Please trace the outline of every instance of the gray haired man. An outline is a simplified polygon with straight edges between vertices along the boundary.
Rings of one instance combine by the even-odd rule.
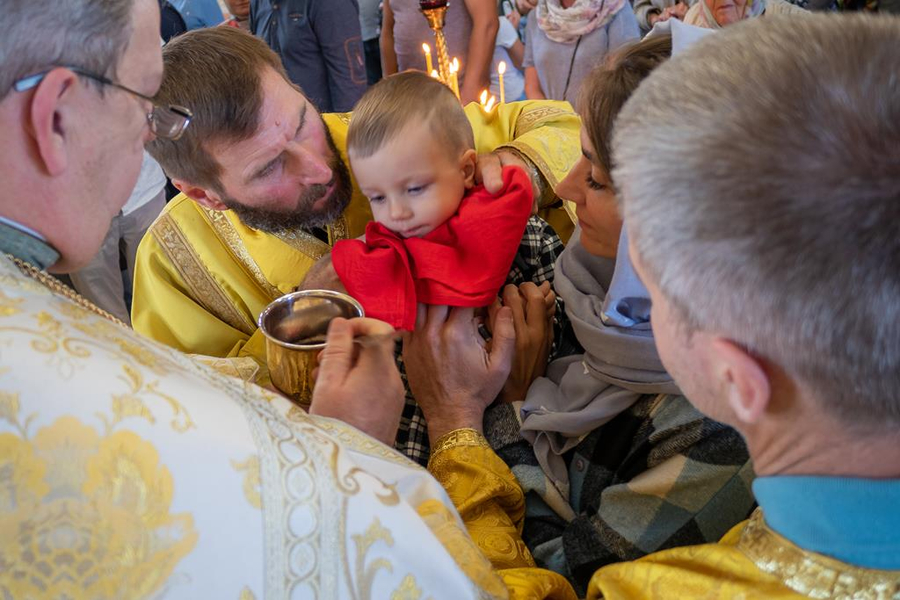
[[[768,18],[741,24],[709,37],[654,72],[631,99],[618,120],[613,153],[632,259],[651,293],[655,339],[665,366],[699,410],[738,429],[746,439],[758,478],[752,486],[761,509],[717,544],[671,550],[598,571],[589,595],[606,597],[898,598],[900,590],[900,308],[900,18],[822,15],[795,20]]]

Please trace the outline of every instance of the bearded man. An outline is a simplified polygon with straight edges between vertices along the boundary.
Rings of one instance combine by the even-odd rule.
[[[256,325],[257,316],[269,302],[296,287],[336,240],[359,237],[372,217],[370,207],[348,173],[345,140],[350,114],[320,114],[300,90],[289,81],[277,56],[261,41],[236,29],[216,28],[186,33],[164,47],[165,77],[157,98],[193,109],[191,128],[177,141],[157,139],[148,148],[182,193],[174,199],[150,230],[138,251],[132,321],[136,331],[186,352],[222,357],[252,357],[264,370],[265,358],[264,340]],[[531,173],[538,203],[543,209],[559,202],[552,190],[579,157],[579,120],[567,103],[544,101],[506,104],[489,115],[473,104],[466,110],[474,129],[479,159],[478,176],[489,190],[501,187],[501,166],[515,163]],[[566,240],[573,226],[564,209],[552,208],[541,213]]]

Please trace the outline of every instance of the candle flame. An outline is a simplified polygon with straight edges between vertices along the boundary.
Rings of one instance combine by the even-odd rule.
[[[501,75],[505,73],[506,69],[506,65],[505,61],[500,61],[498,65],[498,73]]]
[[[450,71],[453,72],[458,72],[459,70],[459,63],[458,58],[454,57],[450,65]]]
[[[440,77],[438,72],[436,69],[432,69],[431,73],[430,74],[432,78],[439,79]]]
[[[480,103],[483,107],[486,105],[488,98],[488,92],[487,90],[483,90],[480,96]]]
[[[492,95],[485,106],[485,110],[486,112],[490,112],[494,106],[495,102],[496,102],[496,98]]]
[[[422,48],[425,54],[429,54],[431,53],[431,49],[429,45],[430,44],[424,43],[422,44]]]

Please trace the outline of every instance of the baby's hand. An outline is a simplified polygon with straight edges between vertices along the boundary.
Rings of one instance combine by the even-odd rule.
[[[340,280],[334,268],[330,254],[318,260],[309,271],[306,277],[301,284],[296,287],[294,291],[317,289],[324,289],[346,293],[346,289]]]

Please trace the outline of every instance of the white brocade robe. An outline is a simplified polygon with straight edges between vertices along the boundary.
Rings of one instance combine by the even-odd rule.
[[[310,416],[261,388],[221,374],[199,362],[101,318],[25,276],[6,258],[0,258],[0,598],[183,598],[187,599],[316,598],[330,599],[477,598],[507,595],[502,583],[474,545],[443,489],[429,474],[394,451],[340,422]]]

